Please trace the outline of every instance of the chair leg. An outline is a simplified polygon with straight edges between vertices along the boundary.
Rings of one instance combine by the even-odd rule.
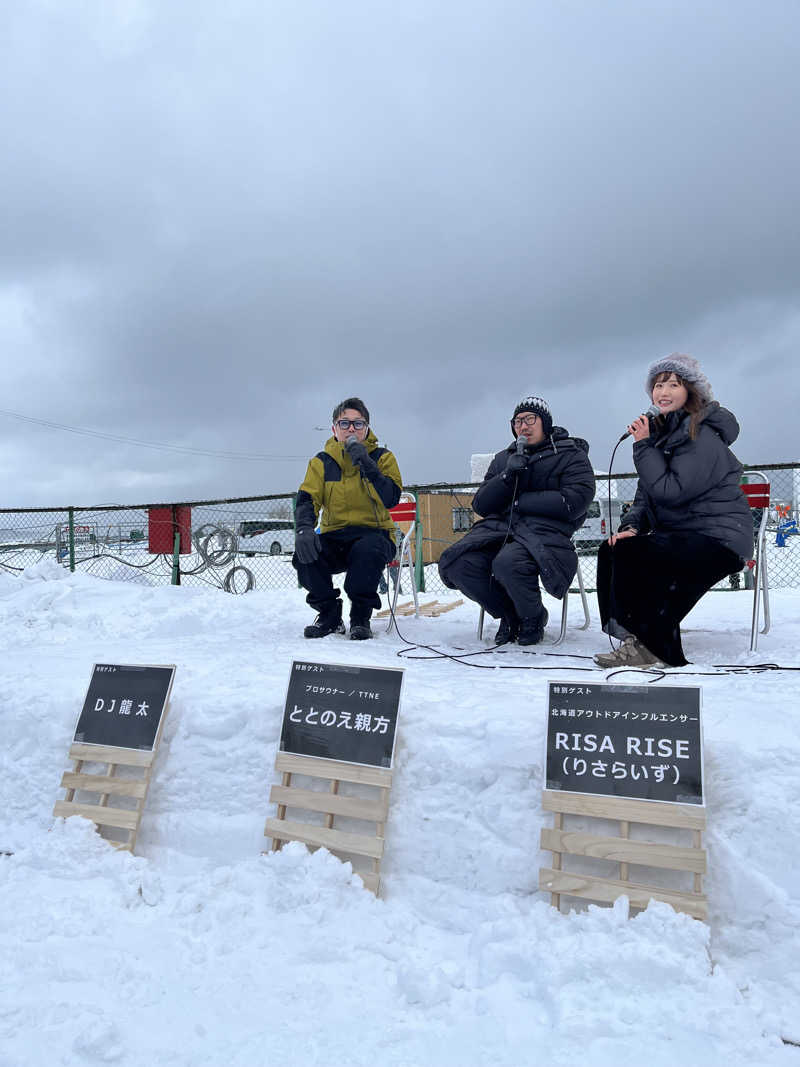
[[[569,587],[565,592],[562,602],[561,625],[559,635],[553,643],[554,646],[559,645],[565,640],[567,627],[568,609]]]
[[[587,598],[579,558],[576,573],[578,584],[584,615],[584,622],[578,629],[585,630],[590,626],[590,617]],[[558,645],[564,641],[566,636],[568,616],[568,606],[569,588],[565,593],[562,604],[561,628],[559,635],[553,644]]]
[[[479,617],[477,629],[477,639],[482,640],[484,621],[484,616],[485,612],[483,607],[481,607]]]
[[[394,584],[394,587],[390,594],[390,609],[387,627],[387,633],[391,631],[392,627],[396,625],[395,620],[395,610],[399,593],[401,573],[402,568],[400,566],[397,576],[397,580]],[[392,579],[389,566],[387,565],[388,580],[391,584]]]
[[[580,558],[578,558],[577,575],[579,588],[584,614],[584,623],[578,628],[584,630],[588,629],[590,625],[590,616],[588,602],[580,562]]]
[[[768,572],[765,555],[763,556],[761,569],[762,579],[762,591],[764,615],[764,625],[760,632],[764,634],[769,632],[771,622],[770,617]]]
[[[406,565],[411,586],[415,609],[415,617],[419,617],[419,610],[418,593],[416,585],[414,569],[409,546],[410,535],[406,534],[401,543],[398,565],[397,581],[394,588],[387,632],[391,631],[393,624],[396,628],[395,615],[395,610],[402,578],[403,566]]]
[[[761,563],[759,557],[761,554],[760,547],[756,557],[753,578],[753,601],[751,625],[750,651],[754,653],[757,649],[759,625],[759,615],[761,588],[761,572],[760,574]]]

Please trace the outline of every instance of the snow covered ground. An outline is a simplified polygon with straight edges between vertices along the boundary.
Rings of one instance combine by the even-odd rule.
[[[572,629],[560,658],[514,649],[481,661],[547,668],[539,671],[479,670],[444,660],[399,659],[397,634],[358,644],[336,636],[311,644],[300,635],[311,614],[298,590],[264,590],[236,598],[213,589],[110,582],[43,563],[17,576],[0,573],[0,626],[5,652],[0,670],[0,848],[14,854],[0,857],[0,1063],[5,1067],[99,1064],[249,1067],[262,1064],[509,1065],[800,1065],[800,1023],[800,825],[799,673],[694,677],[714,664],[767,661],[796,666],[800,629],[800,592],[791,589],[773,594],[773,628],[754,657],[748,653],[749,597],[744,592],[709,594],[687,621],[685,647],[694,665],[672,673],[671,684],[703,684],[711,924],[707,926],[656,904],[629,920],[624,904],[558,914],[537,889],[538,868],[551,858],[540,850],[542,768],[547,679],[569,679],[607,639]],[[292,658],[406,667],[381,900],[375,900],[332,855],[293,844],[276,854],[261,855],[285,690]],[[177,663],[172,702],[134,857],[115,852],[82,820],[55,821],[51,814],[92,663]],[[405,636],[449,650],[475,648],[476,608],[468,604],[438,618],[401,621]]]

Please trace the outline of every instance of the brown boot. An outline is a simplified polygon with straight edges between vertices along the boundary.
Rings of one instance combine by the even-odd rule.
[[[662,665],[658,658],[639,642],[637,638],[631,635],[625,639],[615,651],[595,655],[594,660],[597,665],[603,668],[626,667],[646,667]]]

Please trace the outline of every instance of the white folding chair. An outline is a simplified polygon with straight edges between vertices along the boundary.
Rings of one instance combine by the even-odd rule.
[[[761,509],[761,518],[758,531],[755,536],[755,551],[753,559],[746,561],[746,565],[752,572],[754,594],[751,621],[750,652],[757,651],[758,633],[766,634],[770,628],[769,590],[766,551],[766,535],[769,512],[771,487],[767,475],[760,471],[747,471],[747,477],[759,477],[762,481],[753,483],[742,483],[741,488],[752,510]],[[764,627],[759,631],[759,613],[763,601]]]
[[[395,610],[398,598],[404,565],[406,568],[413,595],[415,616],[419,615],[418,593],[416,583],[415,569],[410,547],[412,539],[416,535],[417,517],[417,498],[410,492],[403,492],[397,505],[389,511],[395,524],[410,523],[409,527],[402,537],[397,556],[387,567],[387,594],[391,600],[387,629],[388,633],[395,624]],[[396,569],[396,574],[390,573]],[[393,591],[390,587],[394,583]]]
[[[579,557],[578,558],[576,575],[584,613],[584,623],[577,629],[586,630],[590,624],[590,617],[588,604]],[[559,645],[565,640],[567,628],[569,588],[566,590],[562,601],[561,624],[559,635],[552,645]],[[481,608],[478,623],[477,634],[478,640],[482,639],[485,609]]]

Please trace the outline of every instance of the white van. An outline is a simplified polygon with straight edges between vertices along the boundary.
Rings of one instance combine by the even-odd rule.
[[[248,520],[238,523],[238,551],[245,556],[252,556],[256,554],[280,555],[293,553],[295,546],[295,530],[294,523],[288,520]]]
[[[623,505],[623,501],[613,498],[609,501],[607,496],[593,499],[589,505],[585,522],[573,535],[573,541],[578,554],[596,553],[600,543],[610,535],[613,527],[613,532],[618,531]],[[611,506],[609,512],[609,502]]]

